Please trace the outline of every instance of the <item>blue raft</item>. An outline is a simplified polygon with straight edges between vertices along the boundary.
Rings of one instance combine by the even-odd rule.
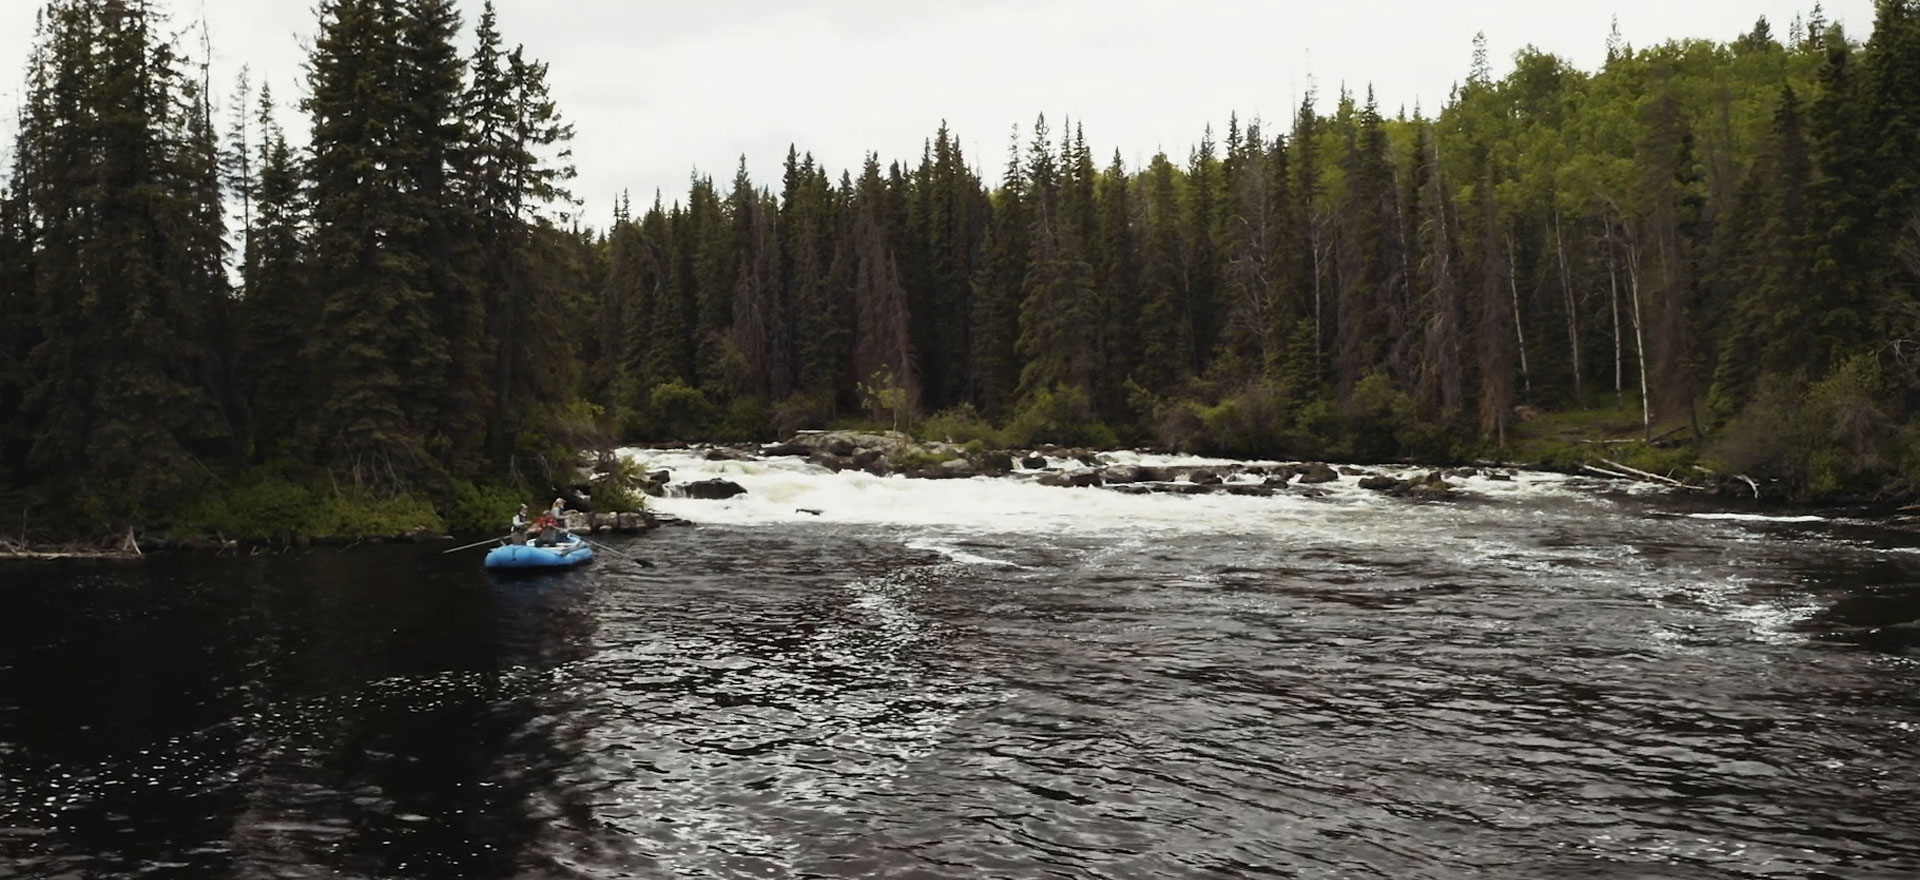
[[[484,567],[492,569],[522,569],[565,568],[585,563],[593,558],[594,552],[591,545],[577,535],[569,535],[567,540],[551,546],[541,546],[533,544],[505,544],[490,551],[484,559]]]

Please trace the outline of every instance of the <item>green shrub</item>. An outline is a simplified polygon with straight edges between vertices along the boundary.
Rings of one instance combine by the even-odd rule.
[[[1047,443],[1098,448],[1113,448],[1118,446],[1118,438],[1111,429],[1099,421],[1086,394],[1078,388],[1043,388],[1033,392],[1021,403],[1005,433],[1005,439],[1013,446],[1034,446]]]
[[[520,504],[527,502],[528,494],[523,490],[508,486],[490,483],[480,484],[461,482],[456,485],[453,499],[445,505],[445,518],[448,526],[456,532],[469,533],[501,531],[506,527]]]
[[[597,475],[591,485],[592,500],[595,508],[603,512],[616,513],[643,512],[646,508],[645,495],[640,485],[645,476],[644,469],[633,460],[615,456],[605,461],[605,472]]]
[[[1003,445],[1001,432],[997,430],[968,402],[943,410],[926,419],[915,433],[921,438],[959,444],[979,443],[988,448],[997,448]]]
[[[192,537],[218,535],[233,539],[284,542],[298,537],[354,539],[392,537],[423,529],[443,532],[446,524],[429,501],[411,494],[388,497],[337,491],[260,470],[244,474],[202,496],[164,524],[177,535]]]
[[[682,440],[702,439],[699,435],[703,427],[713,417],[714,407],[700,390],[677,380],[655,386],[649,396],[649,422],[656,432],[667,438]]]
[[[715,442],[748,442],[768,439],[774,434],[773,423],[774,413],[764,400],[756,396],[743,396],[732,400],[724,413],[712,423],[702,439]]]
[[[891,459],[893,464],[899,470],[912,470],[941,464],[959,458],[957,454],[924,450],[919,448],[910,448]]]
[[[824,428],[831,422],[834,415],[834,394],[830,391],[817,391],[794,394],[774,405],[771,419],[773,428],[782,436],[788,436],[799,430]]]

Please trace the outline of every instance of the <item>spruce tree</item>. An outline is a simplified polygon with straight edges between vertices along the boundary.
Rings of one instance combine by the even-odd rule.
[[[417,177],[447,145],[427,143],[441,127],[418,128],[430,120],[432,108],[415,105],[429,77],[406,75],[412,55],[423,53],[424,24],[408,22],[400,0],[321,0],[320,29],[309,59],[309,94],[302,104],[312,121],[309,155],[313,233],[307,253],[311,281],[324,295],[307,353],[320,380],[316,419],[322,461],[342,469],[349,486],[397,490],[440,470],[428,437],[437,422],[449,364],[444,314],[433,292],[441,254],[427,248],[441,233],[426,227],[445,214],[434,183]]]
[[[1020,291],[1027,274],[1031,223],[1029,182],[1020,159],[1017,129],[1009,149],[1008,167],[1001,188],[993,202],[983,262],[974,279],[973,351],[975,399],[981,411],[990,418],[1003,418],[1011,413],[1021,372],[1017,349]]]
[[[21,410],[35,427],[27,459],[42,488],[58,493],[65,513],[93,524],[132,524],[178,503],[196,482],[204,458],[223,453],[232,434],[218,405],[216,354],[212,348],[225,295],[216,154],[207,100],[183,73],[180,52],[157,35],[158,17],[145,4],[112,0],[63,0],[48,5],[29,83],[16,158],[15,214],[38,224],[30,269],[36,307],[18,316],[31,323]]]
[[[317,441],[307,416],[320,406],[304,344],[321,312],[305,276],[306,202],[301,168],[276,119],[276,107],[270,87],[262,86],[255,115],[259,134],[256,149],[254,207],[242,262],[241,338],[238,361],[248,419],[247,434],[253,455],[260,459],[311,459]]]
[[[1135,230],[1135,208],[1128,175],[1118,149],[1101,179],[1096,198],[1097,222],[1093,232],[1095,257],[1094,262],[1097,303],[1096,328],[1099,372],[1093,399],[1098,412],[1110,425],[1128,422],[1125,383],[1138,366],[1139,263]]]
[[[1139,362],[1135,377],[1149,392],[1166,393],[1191,374],[1195,359],[1191,312],[1187,305],[1188,290],[1182,278],[1182,232],[1188,224],[1180,211],[1175,191],[1175,170],[1164,153],[1157,153],[1147,168],[1146,237],[1140,272]]]

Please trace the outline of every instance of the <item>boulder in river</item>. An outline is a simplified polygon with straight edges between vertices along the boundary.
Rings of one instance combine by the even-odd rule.
[[[716,478],[687,484],[684,489],[686,497],[704,500],[724,500],[746,493],[746,489],[731,481]]]
[[[1386,476],[1369,476],[1361,479],[1358,484],[1361,489],[1380,491],[1391,491],[1405,488],[1405,484],[1394,478]]]
[[[1204,469],[1198,469],[1191,472],[1188,476],[1189,482],[1198,485],[1217,485],[1223,482],[1222,478],[1212,470]]]
[[[1311,485],[1335,482],[1338,478],[1338,474],[1328,465],[1321,463],[1314,463],[1303,466],[1298,481],[1302,485]]]
[[[1020,463],[1023,468],[1033,470],[1046,469],[1048,465],[1047,459],[1039,454],[1030,454],[1023,458]]]
[[[1004,452],[981,452],[968,457],[974,468],[979,474],[990,476],[1003,476],[1011,473],[1014,467],[1014,463],[1011,456]]]

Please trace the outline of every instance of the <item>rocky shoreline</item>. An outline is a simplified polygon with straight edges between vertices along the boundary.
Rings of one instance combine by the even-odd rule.
[[[832,472],[858,471],[874,475],[936,480],[984,477],[1024,479],[1047,487],[1100,488],[1131,494],[1150,494],[1325,497],[1327,485],[1344,480],[1386,495],[1422,501],[1456,500],[1468,495],[1456,481],[1471,477],[1510,482],[1520,469],[1506,466],[1419,468],[1410,476],[1397,476],[1374,469],[1350,466],[1338,468],[1323,462],[1233,462],[1222,464],[1152,466],[1114,461],[1112,455],[1099,450],[1047,446],[1030,450],[989,450],[944,442],[916,440],[904,434],[842,431],[806,431],[778,444],[657,448],[702,449],[708,461],[744,461],[797,456]],[[647,474],[640,489],[656,497],[671,495],[697,499],[727,499],[748,490],[722,478],[675,485],[671,472],[656,470]]]

